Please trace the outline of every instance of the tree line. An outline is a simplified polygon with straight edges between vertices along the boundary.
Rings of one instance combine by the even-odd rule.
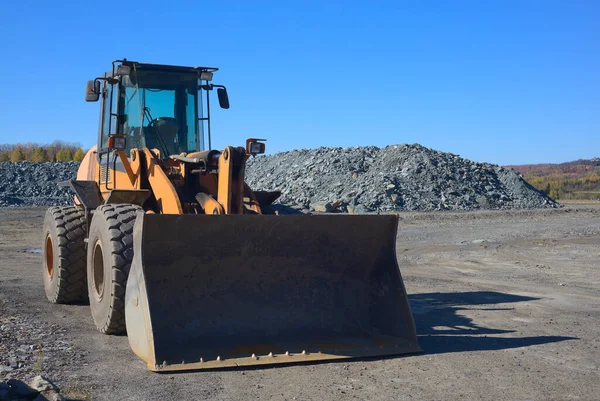
[[[553,199],[596,199],[600,198],[600,167],[597,171],[583,177],[573,177],[566,174],[555,174],[540,176],[530,173],[524,175],[525,180],[537,189],[545,193]]]
[[[580,160],[558,164],[549,164],[509,166],[522,174],[526,181],[535,188],[545,193],[553,199],[600,199],[600,158],[595,158],[590,160]]]
[[[76,143],[69,143],[61,141],[55,141],[50,144],[42,145],[36,143],[16,144],[0,144],[0,162],[18,162],[22,161],[41,162],[62,162],[79,161],[83,160],[86,152],[82,148],[80,144]]]

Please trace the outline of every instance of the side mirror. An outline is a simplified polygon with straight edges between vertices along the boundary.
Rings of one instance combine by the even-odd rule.
[[[85,101],[88,102],[95,102],[99,100],[100,90],[100,82],[96,80],[90,80],[86,82],[86,86]]]
[[[227,92],[225,88],[218,88],[217,91],[218,98],[220,107],[224,109],[229,109],[230,106]]]

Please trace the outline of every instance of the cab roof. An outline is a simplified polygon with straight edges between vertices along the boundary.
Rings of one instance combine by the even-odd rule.
[[[218,68],[213,67],[195,66],[197,67],[185,66],[181,66],[161,64],[143,63],[124,59],[122,60],[117,60],[113,61],[113,69],[106,72],[103,76],[106,78],[110,77],[113,78],[117,75],[117,69],[118,65],[126,66],[136,70],[170,71],[191,72],[195,72],[199,74],[202,72],[214,72],[218,71]]]

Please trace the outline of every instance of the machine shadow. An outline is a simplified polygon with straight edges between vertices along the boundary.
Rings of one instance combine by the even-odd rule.
[[[479,291],[472,292],[442,293],[429,293],[408,295],[409,300],[416,326],[419,344],[426,355],[460,352],[498,350],[550,343],[578,339],[577,337],[555,336],[511,337],[497,337],[492,335],[515,333],[515,330],[498,329],[480,326],[470,318],[457,313],[462,310],[479,310],[485,313],[512,309],[512,307],[488,307],[491,305],[531,301],[539,298],[496,292]],[[383,356],[369,356],[347,359],[311,361],[270,365],[244,366],[222,368],[202,369],[203,372],[218,371],[227,371],[280,369],[284,367],[302,365],[347,364],[357,361],[371,361],[408,358],[419,353]],[[201,370],[180,371],[158,372],[160,374],[174,374],[196,372]]]
[[[497,337],[492,335],[511,333],[515,333],[515,330],[492,328],[479,325],[470,318],[459,313],[461,311],[480,311],[484,312],[509,310],[513,307],[489,307],[493,305],[532,301],[540,298],[488,291],[475,291],[471,292],[414,294],[408,296],[415,321],[419,343],[426,354],[507,349],[575,339],[577,337],[555,336],[513,337]]]

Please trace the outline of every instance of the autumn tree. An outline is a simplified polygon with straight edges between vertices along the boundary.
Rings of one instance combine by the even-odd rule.
[[[45,148],[41,147],[36,147],[32,153],[31,152],[30,160],[34,162],[44,162],[48,161],[48,156],[47,151]]]
[[[12,151],[10,159],[13,162],[25,161],[25,154],[22,148],[21,147],[17,147]]]
[[[56,162],[56,156],[57,150],[55,146],[51,145],[47,147],[47,149],[48,161],[52,162]]]
[[[56,155],[56,161],[59,162],[69,162],[73,160],[73,155],[71,149],[65,147],[59,150]]]
[[[85,156],[85,153],[81,147],[78,147],[73,157],[73,160],[77,162],[81,162]]]

